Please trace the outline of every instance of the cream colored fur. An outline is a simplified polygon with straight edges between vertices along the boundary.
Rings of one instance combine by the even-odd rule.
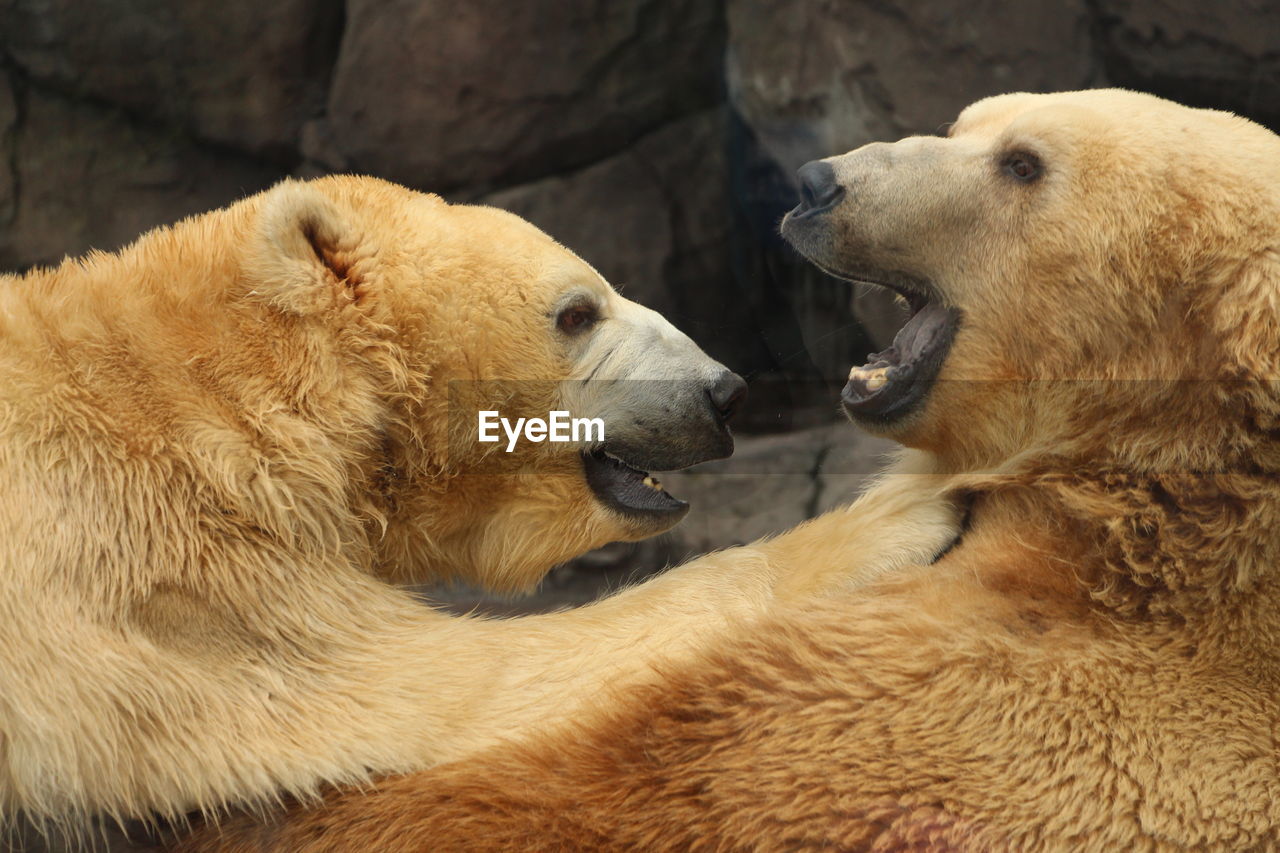
[[[601,661],[564,650],[582,668],[563,695],[597,684],[598,700],[568,706],[558,727],[536,718],[516,742],[363,790],[331,791],[321,808],[296,807],[265,820],[242,817],[196,834],[179,847],[186,853],[298,853],[547,850],[1013,850],[1278,850],[1280,835],[1280,138],[1234,115],[1188,108],[1139,93],[1109,90],[990,98],[963,111],[947,139],[916,136],[829,159],[846,197],[817,215],[789,218],[782,231],[813,261],[854,280],[908,274],[961,317],[938,381],[915,414],[875,427],[922,451],[859,501],[770,541],[700,559],[646,586],[564,618],[617,627]],[[926,565],[928,539],[948,525],[921,513],[941,487],[967,495],[966,532],[940,559]],[[512,654],[543,656],[543,622],[521,622]],[[695,633],[681,585],[699,596],[709,628]],[[1020,176],[1009,164],[1030,157],[1041,169]],[[653,654],[650,678],[635,676]]]
[[[457,206],[372,179],[346,177],[283,185],[235,205],[149,234],[117,254],[96,254],[0,281],[0,811],[67,822],[98,812],[120,818],[214,809],[427,766],[495,742],[513,730],[565,714],[594,693],[604,668],[631,649],[677,650],[700,624],[762,606],[775,570],[756,576],[715,560],[587,611],[513,624],[454,618],[432,611],[386,580],[465,578],[500,590],[527,588],[555,563],[608,541],[650,535],[657,529],[603,507],[584,483],[577,447],[538,446],[524,452],[522,467],[490,471],[468,428],[450,424],[450,391],[460,380],[465,403],[483,402],[483,379],[527,380],[516,413],[544,412],[562,401],[557,380],[568,377],[705,379],[721,369],[660,317],[620,298],[592,269],[532,226],[497,210]],[[565,342],[551,334],[555,307],[586,293],[606,317],[595,334]],[[606,416],[637,401],[614,399],[592,404]]]

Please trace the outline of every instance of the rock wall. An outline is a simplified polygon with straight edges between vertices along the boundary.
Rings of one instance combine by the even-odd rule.
[[[1238,111],[1274,126],[1280,121],[1280,14],[1269,0],[1027,0],[1023,2],[916,0],[478,0],[462,4],[433,0],[178,0],[0,0],[0,270],[22,269],[94,248],[113,249],[148,227],[231,201],[289,174],[364,171],[460,200],[498,204],[525,215],[570,245],[633,296],[670,315],[717,356],[754,377],[785,380],[756,397],[747,417],[757,429],[792,426],[795,407],[828,400],[847,366],[890,334],[897,314],[880,294],[858,294],[801,264],[777,237],[777,220],[794,202],[793,169],[807,160],[874,140],[931,131],[977,97],[1007,90],[1045,90],[1117,84]]]

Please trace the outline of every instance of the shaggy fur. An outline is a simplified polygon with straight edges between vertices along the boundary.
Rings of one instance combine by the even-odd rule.
[[[374,179],[348,177],[287,183],[230,207],[146,235],[131,247],[0,280],[0,822],[17,812],[68,823],[93,812],[123,817],[211,808],[416,768],[498,738],[511,722],[561,707],[551,685],[495,689],[522,681],[505,625],[452,618],[429,610],[385,580],[463,578],[501,590],[527,588],[554,564],[607,541],[644,537],[662,529],[606,508],[586,486],[578,446],[527,443],[498,467],[484,467],[496,446],[476,443],[474,421],[450,418],[451,406],[487,403],[514,417],[557,409],[557,381],[522,381],[494,405],[480,380],[717,376],[725,371],[653,312],[620,298],[594,270],[526,222],[495,209],[457,206]],[[554,311],[567,298],[592,300],[607,320],[589,334],[558,336]],[[606,359],[632,352],[625,370]]]
[[[836,230],[823,265],[848,270],[863,262],[904,270],[930,281],[964,317],[944,370],[920,414],[891,431],[970,497],[968,532],[936,565],[903,567],[850,590],[772,604],[756,621],[730,625],[650,683],[612,694],[589,713],[458,763],[329,796],[323,808],[208,828],[182,846],[182,851],[669,850],[1049,850],[1275,849],[1280,834],[1280,138],[1241,119],[1122,91],[1012,96],[981,101],[963,112],[948,139],[914,138],[830,160],[855,199],[832,212]],[[820,518],[792,567],[840,562],[856,512]],[[1031,150],[1045,166],[1040,180],[1021,184],[1001,169],[1009,152]]]

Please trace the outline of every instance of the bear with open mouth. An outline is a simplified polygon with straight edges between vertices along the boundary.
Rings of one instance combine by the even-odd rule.
[[[647,537],[672,527],[689,507],[648,475],[732,453],[728,421],[743,398],[745,383],[654,312],[621,297],[594,269],[529,223],[497,209],[459,205],[372,178],[338,177],[284,184],[228,207],[150,233],[116,254],[97,253],[0,282],[0,823],[20,812],[65,826],[89,815],[175,815],[421,767],[502,736],[517,708],[493,696],[493,685],[511,677],[510,640],[498,624],[458,634],[459,619],[428,609],[393,582],[462,579],[501,592],[528,589],[556,564],[607,542]],[[494,465],[493,446],[477,441],[475,412],[485,408],[528,417],[565,409],[600,423],[590,440],[525,442]]]
[[[835,511],[766,543],[701,559],[677,572],[736,565],[747,582],[775,559],[793,576],[838,566],[849,578],[769,601],[683,644],[679,658],[654,657],[652,678],[598,693],[597,702],[569,718],[423,773],[384,779],[371,789],[330,792],[322,806],[208,826],[178,846],[184,851],[669,850],[1054,850],[1275,849],[1280,839],[1280,360],[1280,137],[1244,119],[1121,90],[991,97],[965,109],[946,135],[874,144],[803,168],[803,200],[781,226],[788,241],[828,272],[897,290],[914,313],[889,348],[852,370],[842,403],[856,423],[912,448],[890,476],[847,511]],[[885,539],[900,532],[893,519],[875,515],[889,500],[939,485],[967,509],[961,535],[936,560],[914,559],[871,575],[854,571],[852,551],[875,547],[877,532],[858,525],[874,516]],[[619,671],[643,653],[640,641],[613,659]]]

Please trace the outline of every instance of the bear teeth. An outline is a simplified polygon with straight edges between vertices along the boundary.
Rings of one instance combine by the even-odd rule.
[[[868,390],[873,391],[880,389],[887,383],[888,366],[871,369],[864,367],[856,366],[851,369],[848,377],[850,381],[858,380],[863,382]]]

